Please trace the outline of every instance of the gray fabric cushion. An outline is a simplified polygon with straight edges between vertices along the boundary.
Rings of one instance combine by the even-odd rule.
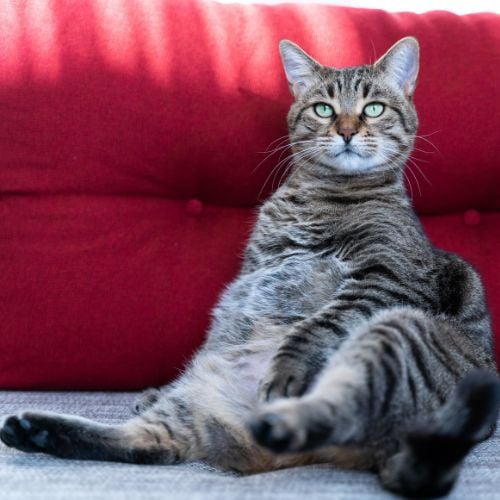
[[[77,499],[110,500],[146,499],[205,500],[300,500],[307,498],[311,500],[375,499],[395,498],[381,490],[375,477],[371,474],[335,470],[327,466],[309,466],[243,477],[218,471],[201,463],[176,466],[149,466],[62,460],[39,454],[24,454],[0,445],[0,499],[5,500],[59,500]],[[30,408],[77,414],[109,423],[122,421],[130,417],[130,407],[136,395],[129,393],[92,393],[0,392],[0,415],[6,415]],[[485,500],[500,499],[500,434],[498,430],[492,439],[478,447],[468,458],[457,486],[449,499]]]

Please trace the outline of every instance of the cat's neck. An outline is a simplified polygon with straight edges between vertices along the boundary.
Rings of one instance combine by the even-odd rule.
[[[375,199],[385,199],[389,198],[400,201],[404,205],[409,205],[410,203],[403,181],[403,171],[399,169],[389,169],[383,172],[369,173],[371,172],[350,175],[333,172],[328,172],[318,169],[304,168],[295,168],[292,173],[285,182],[283,186],[285,192],[296,192],[309,201],[320,200],[342,204],[348,202],[354,203],[358,200]]]

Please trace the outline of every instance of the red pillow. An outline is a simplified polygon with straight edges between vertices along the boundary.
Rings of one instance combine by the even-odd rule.
[[[499,143],[500,89],[492,72],[500,59],[500,17],[487,13],[460,17],[442,11],[419,15],[315,5],[223,5],[207,1],[160,2],[25,1],[0,3],[0,261],[0,339],[0,388],[132,389],[164,383],[175,376],[204,337],[211,309],[222,287],[235,275],[256,206],[276,185],[271,171],[279,156],[272,156],[256,169],[270,143],[286,134],[285,117],[291,100],[278,56],[278,40],[291,38],[324,64],[343,66],[371,62],[398,39],[411,34],[419,38],[422,50],[421,75],[416,95],[421,124],[415,157],[418,164],[409,175],[419,213],[431,215],[424,224],[439,245],[462,252],[483,272],[495,318],[500,320],[500,250]],[[474,226],[475,216],[462,218],[467,208],[479,211],[480,221]]]

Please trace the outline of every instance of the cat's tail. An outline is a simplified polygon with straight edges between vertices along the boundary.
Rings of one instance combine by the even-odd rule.
[[[455,391],[431,421],[409,432],[401,451],[389,459],[380,473],[381,480],[384,486],[394,492],[410,498],[433,498],[446,495],[453,486],[464,458],[473,447],[488,438],[494,431],[500,408],[500,378],[491,372],[483,370],[473,370],[458,385]]]

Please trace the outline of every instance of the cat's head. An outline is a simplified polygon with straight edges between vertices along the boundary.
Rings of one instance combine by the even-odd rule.
[[[416,39],[409,37],[399,41],[372,65],[367,65],[340,69],[321,65],[293,43],[285,40],[280,43],[280,51],[290,88],[295,100],[288,115],[290,139],[297,162],[306,163],[323,170],[344,174],[355,174],[386,171],[402,168],[412,147],[418,122],[413,100],[419,65],[419,47]]]

